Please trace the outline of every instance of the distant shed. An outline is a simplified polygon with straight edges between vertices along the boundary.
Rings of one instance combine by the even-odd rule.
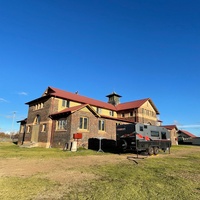
[[[180,130],[176,133],[178,133],[178,143],[181,144],[197,145],[199,144],[200,145],[199,139],[195,139],[199,137],[197,137],[193,134],[187,131],[183,130]]]
[[[200,145],[200,137],[194,137],[196,138],[192,138],[192,144],[195,145]]]

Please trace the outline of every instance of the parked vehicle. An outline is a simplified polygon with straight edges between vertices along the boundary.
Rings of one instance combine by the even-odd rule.
[[[116,130],[117,148],[121,151],[119,152],[134,151],[138,153],[145,151],[150,155],[154,155],[153,154],[157,155],[159,152],[159,150],[163,150],[165,152],[167,149],[170,152],[171,143],[169,131],[165,128],[163,127],[155,126],[139,123],[135,123],[131,124],[117,125]]]

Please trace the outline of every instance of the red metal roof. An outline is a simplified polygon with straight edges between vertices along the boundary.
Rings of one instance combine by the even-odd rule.
[[[59,89],[52,87],[48,87],[46,91],[43,93],[42,97],[39,98],[26,103],[27,104],[33,103],[34,102],[40,99],[42,99],[46,97],[51,96],[57,97],[70,100],[84,104],[89,104],[89,105],[107,109],[109,110],[118,111],[126,110],[131,109],[138,108],[143,105],[146,101],[149,101],[153,108],[155,109],[157,115],[158,114],[160,113],[158,111],[154,104],[150,98],[147,98],[139,100],[123,103],[121,103],[115,106],[109,103],[105,102],[104,102],[90,98],[74,93],[69,92]]]
[[[100,117],[100,115],[88,104],[83,104],[81,105],[80,105],[64,109],[62,111],[51,114],[50,116],[53,116],[65,113],[73,113],[85,107],[89,107],[87,108],[97,116]]]
[[[69,92],[55,88],[51,87],[48,87],[47,95],[48,94],[53,96],[60,97],[66,99],[72,100],[78,102],[86,104],[90,104],[90,105],[99,107],[104,108],[111,110],[116,110],[115,106],[111,104],[97,100],[83,96],[81,96],[81,95]]]
[[[167,128],[165,129],[171,130],[175,128],[177,131],[178,129],[176,125],[162,125],[162,127]]]
[[[66,108],[62,110],[59,112],[58,112],[51,114],[51,116],[60,114],[65,113],[69,113],[67,112],[72,113],[83,108],[84,107],[88,105],[86,104],[81,104],[83,105],[73,106],[75,107]]]
[[[180,133],[180,132],[185,134],[186,135],[190,137],[196,137],[196,136],[189,132],[185,130],[181,130],[177,131]]]
[[[111,116],[101,115],[100,116],[100,117],[108,119],[111,119],[117,121],[121,121],[129,123],[133,123],[134,122],[128,119],[122,118],[116,118]]]
[[[139,100],[123,103],[119,104],[116,106],[117,110],[117,111],[126,110],[130,109],[137,108],[141,107],[145,102],[149,101],[155,110],[158,115],[159,113],[157,109],[150,98],[146,98],[144,99]]]
[[[121,103],[117,105],[117,110],[124,110],[134,108],[138,108],[144,104],[148,99],[147,97],[147,99],[143,99],[129,102],[123,103]]]

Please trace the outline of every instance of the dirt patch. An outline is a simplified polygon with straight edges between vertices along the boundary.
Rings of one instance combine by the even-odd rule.
[[[5,176],[24,176],[26,177],[35,175],[39,173],[55,173],[55,171],[60,171],[60,176],[58,172],[57,175],[61,177],[63,173],[69,171],[70,171],[71,175],[75,168],[76,169],[76,173],[81,167],[86,167],[111,163],[115,163],[123,161],[126,161],[126,155],[106,155],[104,156],[94,155],[92,156],[85,156],[69,157],[65,159],[52,159],[48,160],[38,159],[17,159],[19,158],[1,159],[0,162],[0,177]],[[79,176],[75,176],[76,178],[81,177]]]
[[[63,158],[53,159],[21,159],[17,158],[1,159],[0,162],[0,177],[13,177],[26,178],[34,176],[37,177],[47,179],[51,181],[55,182],[55,186],[47,193],[41,193],[36,197],[33,198],[37,200],[52,199],[57,199],[61,198],[63,194],[71,191],[75,185],[81,185],[83,182],[98,179],[99,177],[90,171],[90,167],[98,166],[106,164],[118,163],[123,162],[129,162],[127,159],[127,155],[117,155],[113,154],[113,155],[104,154],[102,155],[80,156]]]

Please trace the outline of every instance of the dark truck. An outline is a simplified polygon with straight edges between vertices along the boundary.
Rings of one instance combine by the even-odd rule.
[[[149,125],[138,123],[133,123],[135,124],[131,124],[117,125],[116,130],[116,137],[117,147],[120,152],[133,151],[138,153],[146,151],[149,155],[158,154],[160,149],[164,151],[169,150],[170,153],[170,149],[171,145],[170,135],[169,131],[166,128],[162,127]]]

